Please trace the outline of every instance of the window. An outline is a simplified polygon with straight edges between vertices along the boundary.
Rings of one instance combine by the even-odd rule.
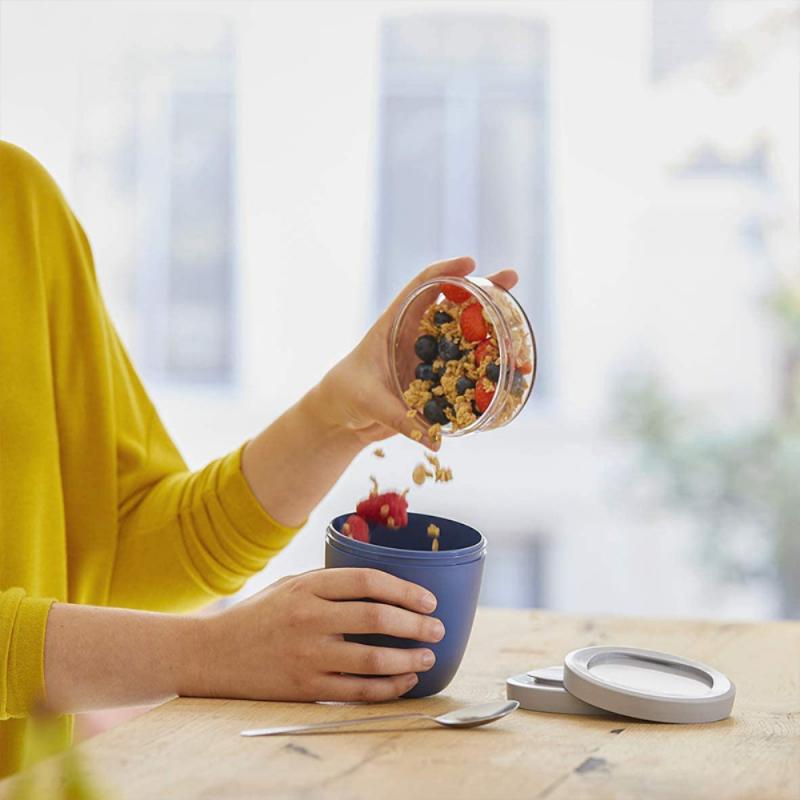
[[[546,26],[534,20],[486,17],[424,16],[386,21],[382,35],[376,289],[379,301],[384,304],[416,270],[428,262],[452,255],[473,254],[483,272],[513,265],[525,276],[516,293],[540,337],[546,324],[547,274],[549,244],[548,109],[549,40]]]
[[[712,0],[652,0],[652,58],[651,71],[654,80],[660,80],[685,67],[702,59],[710,53],[715,43],[711,22]]]
[[[235,110],[232,37],[223,29],[204,36],[182,36],[181,47],[159,46],[146,53],[136,49],[136,41],[126,42],[120,55],[104,68],[114,73],[98,78],[87,63],[85,132],[80,138],[78,208],[88,219],[102,261],[104,286],[112,309],[140,367],[152,378],[172,383],[227,384],[234,374],[235,207],[234,202]]]
[[[498,547],[492,546],[492,556],[486,560],[483,582],[479,601],[481,605],[510,608],[541,608],[550,606],[547,583],[547,577],[552,567],[551,549],[547,537],[537,532],[525,531],[506,531]]]

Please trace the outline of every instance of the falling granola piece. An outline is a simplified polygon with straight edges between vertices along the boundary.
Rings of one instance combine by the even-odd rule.
[[[439,540],[438,538],[434,538],[432,542],[431,549],[432,551],[437,552],[439,551]]]
[[[427,529],[427,533],[429,537],[437,538],[440,534],[440,530],[438,526],[433,523],[430,523]]]
[[[373,455],[379,458],[385,458],[385,453],[383,449],[381,448],[377,448],[373,451]]]
[[[436,482],[448,482],[452,480],[453,476],[451,468],[442,466],[437,456],[430,453],[425,453],[425,456],[429,463],[434,468],[434,478]]]
[[[423,485],[427,477],[434,477],[433,473],[427,470],[424,464],[418,464],[414,469],[412,473],[412,478],[415,484],[419,485]]]

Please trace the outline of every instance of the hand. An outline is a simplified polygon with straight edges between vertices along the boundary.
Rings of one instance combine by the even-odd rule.
[[[188,695],[294,701],[384,701],[397,698],[417,684],[417,673],[429,670],[434,662],[434,653],[426,648],[407,649],[369,646],[345,641],[343,633],[376,633],[428,642],[439,642],[445,634],[441,621],[427,615],[436,608],[435,596],[423,588],[375,569],[330,569],[285,578],[251,598],[213,616],[197,619],[206,631],[200,636],[203,646],[195,674],[179,692]],[[383,677],[365,678],[358,675],[374,675]],[[365,602],[365,597],[378,602]]]
[[[409,437],[414,430],[422,432],[422,443],[430,449],[438,449],[439,443],[432,443],[419,420],[408,418],[406,405],[395,388],[389,360],[389,340],[394,319],[409,293],[424,282],[448,276],[463,277],[474,271],[474,260],[465,257],[437,263],[427,268],[409,283],[380,317],[353,351],[331,369],[311,391],[246,445],[242,458],[242,469],[246,480],[264,509],[275,519],[289,526],[301,525],[357,454],[369,443],[400,433]],[[506,289],[512,289],[519,278],[514,270],[504,270],[491,276],[489,280]],[[431,302],[437,289],[431,288]]]
[[[330,421],[353,432],[363,445],[400,433],[409,436],[414,429],[421,430],[419,421],[408,417],[406,407],[396,390],[389,361],[389,341],[393,321],[407,296],[422,283],[440,277],[463,277],[474,271],[475,263],[471,258],[462,257],[433,264],[418,275],[405,287],[380,317],[353,351],[329,371],[318,388]],[[503,270],[488,277],[492,282],[508,290],[516,285],[519,275],[513,270]],[[439,448],[427,438],[426,431],[422,431],[425,445],[433,449]],[[368,392],[362,389],[366,384],[371,388]]]

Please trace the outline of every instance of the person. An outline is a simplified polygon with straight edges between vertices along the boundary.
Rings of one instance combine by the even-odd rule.
[[[320,570],[282,579],[249,599],[213,614],[186,614],[238,589],[287,544],[354,457],[369,444],[397,433],[410,435],[415,426],[392,385],[386,341],[401,298],[422,281],[441,276],[465,276],[475,268],[470,257],[437,262],[415,277],[351,352],[295,404],[248,443],[196,472],[188,470],[147,395],[103,306],[87,237],[53,180],[33,157],[11,144],[0,142],[0,658],[0,776],[16,771],[29,761],[31,717],[43,709],[59,714],[57,747],[68,744],[71,712],[157,702],[175,695],[282,700],[384,701],[402,696],[435,661],[430,648],[400,649],[372,647],[343,640],[344,633],[380,633],[434,644],[446,634],[435,614],[436,598],[423,588],[373,569]],[[491,278],[508,289],[516,283],[517,273],[506,269]],[[361,392],[367,374],[372,392]]]

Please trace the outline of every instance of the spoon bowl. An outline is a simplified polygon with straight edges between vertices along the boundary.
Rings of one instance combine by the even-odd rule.
[[[462,728],[476,727],[496,721],[516,710],[519,706],[519,701],[506,701],[502,702],[494,702],[463,707],[432,718],[437,724],[447,727]]]
[[[506,716],[519,707],[519,702],[505,700],[463,707],[435,716],[419,712],[412,712],[400,714],[365,717],[320,723],[243,730],[240,735],[250,737],[295,734],[318,731],[323,731],[362,724],[413,719],[426,719],[444,727],[455,728],[471,728],[489,724]]]

